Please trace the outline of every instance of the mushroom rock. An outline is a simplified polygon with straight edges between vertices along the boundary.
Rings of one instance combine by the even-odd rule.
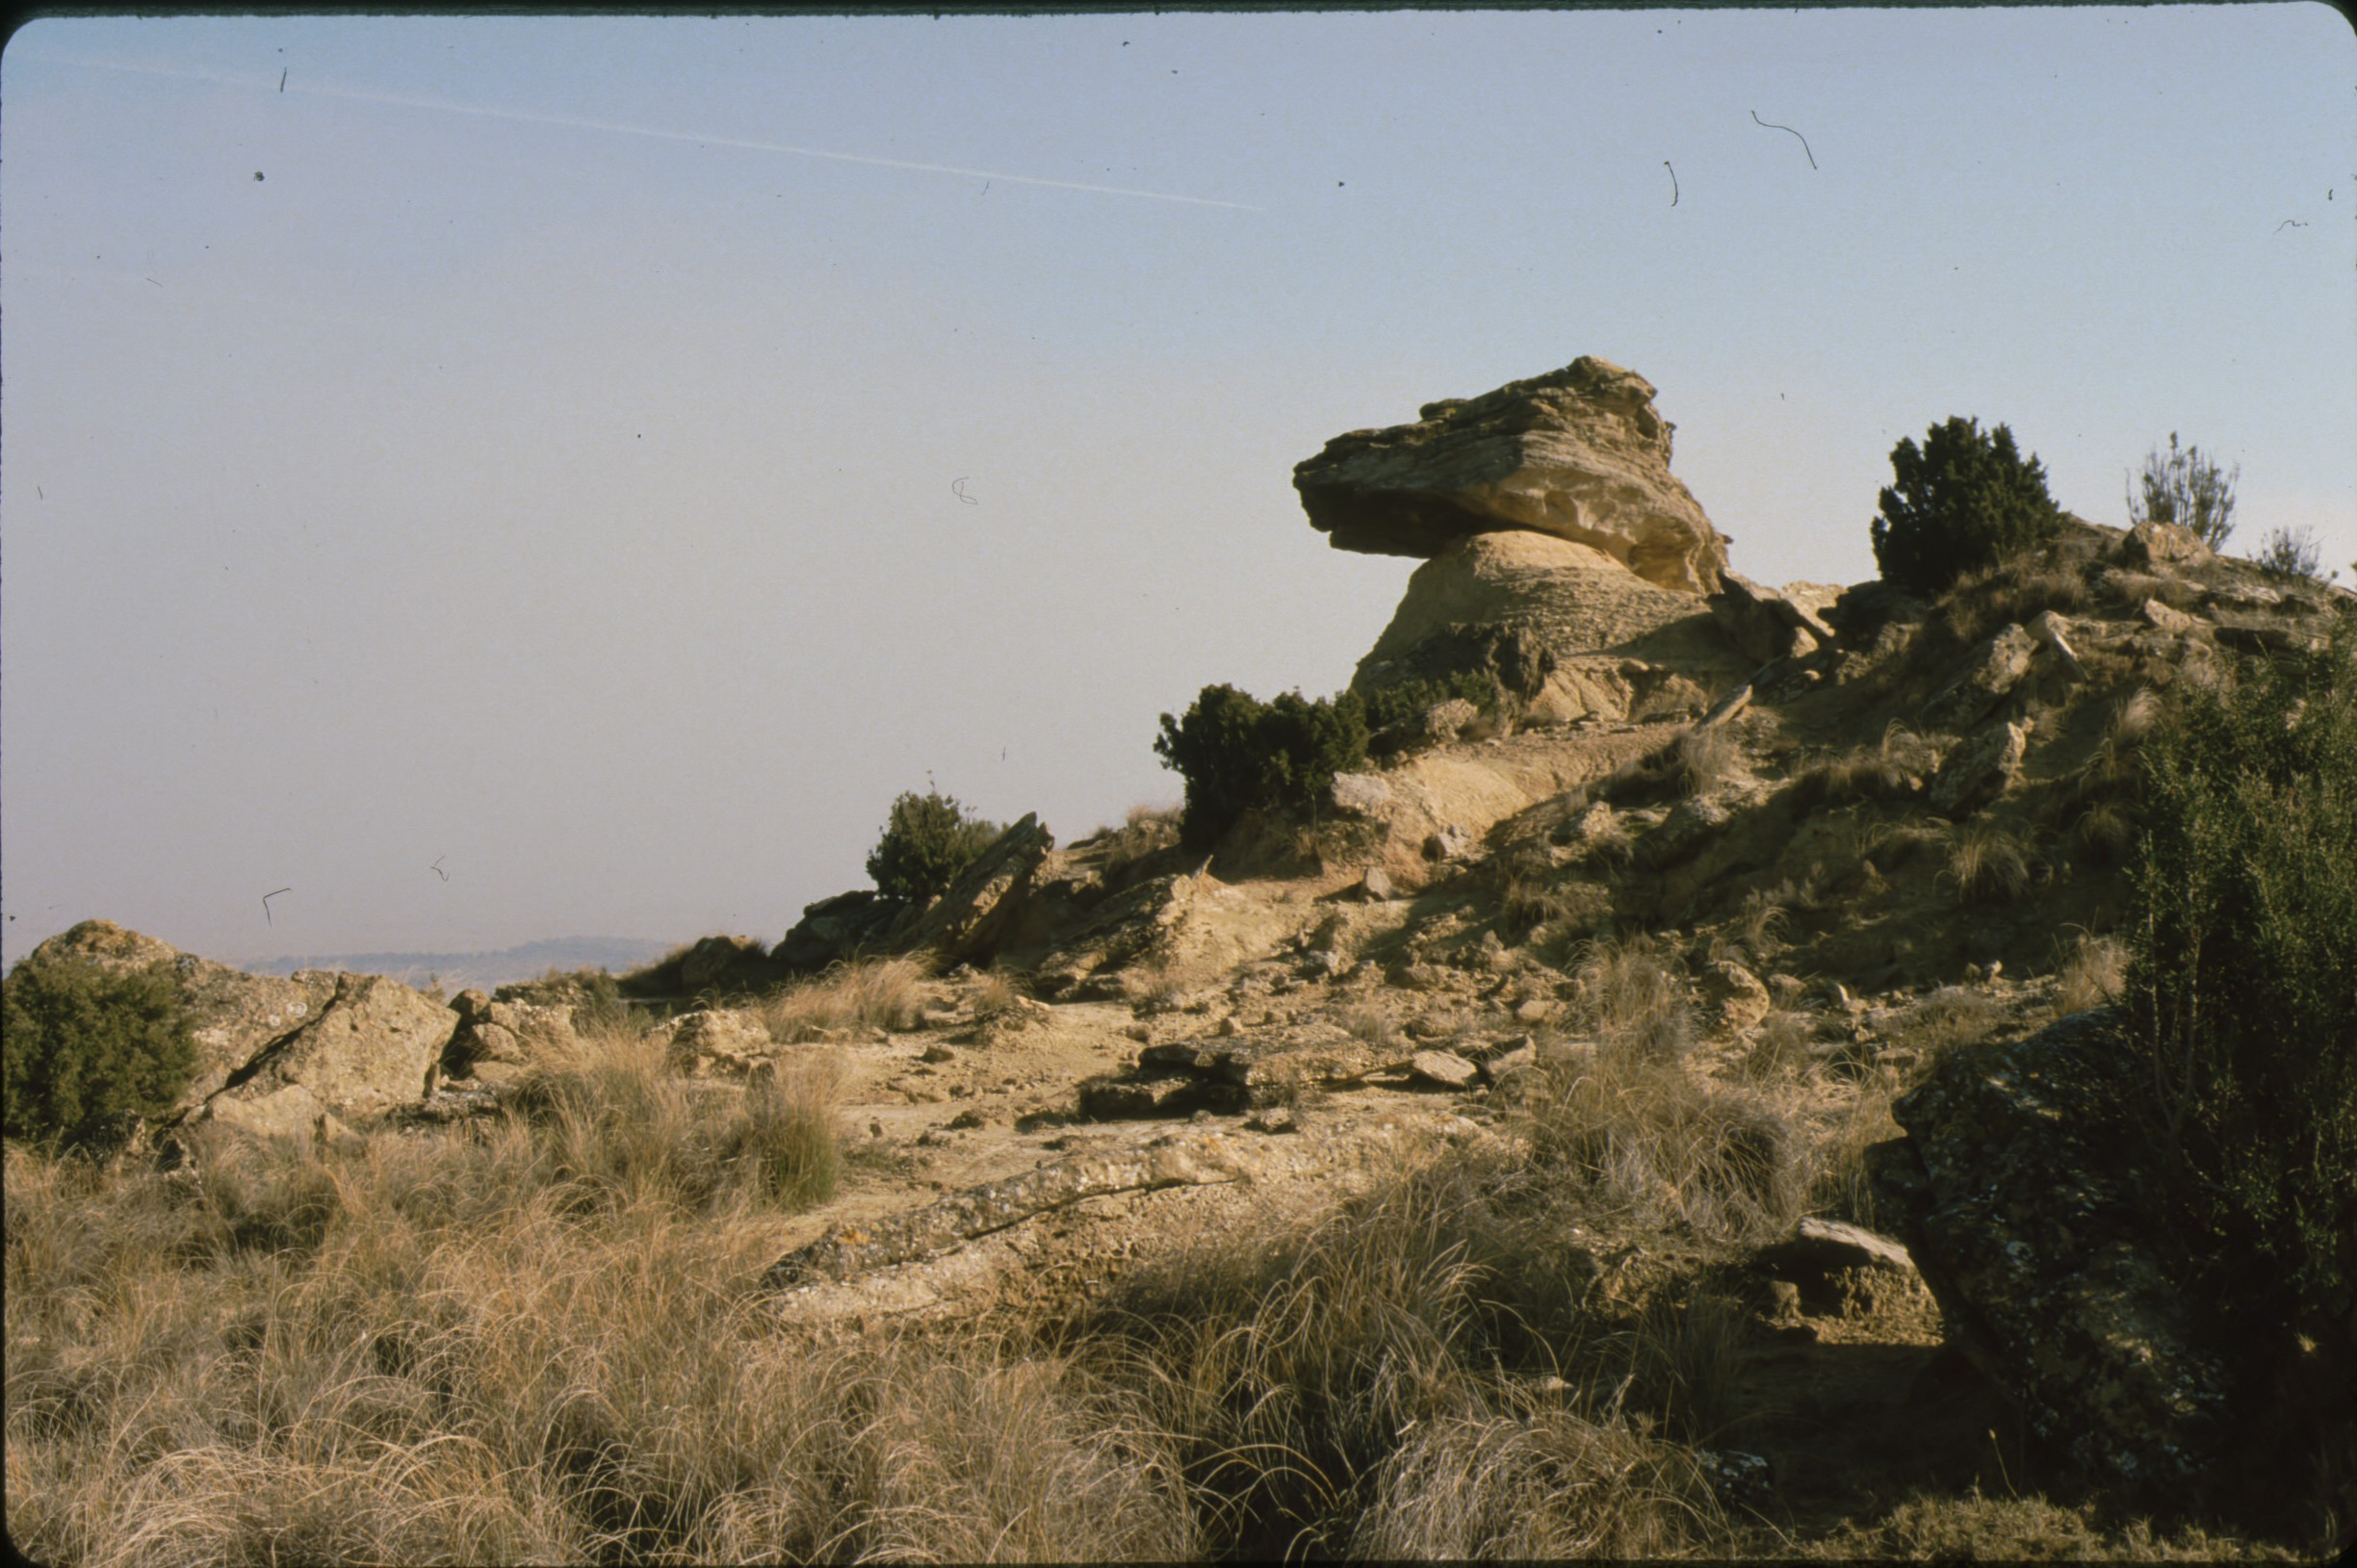
[[[1632,371],[1585,356],[1565,369],[1503,386],[1478,398],[1428,403],[1415,424],[1344,433],[1295,469],[1295,484],[1310,521],[1338,550],[1438,558],[1467,536],[1522,528],[1588,547],[1654,586],[1698,597],[1718,591],[1726,563],[1725,541],[1690,493],[1669,471],[1673,427],[1651,405],[1655,388]]]

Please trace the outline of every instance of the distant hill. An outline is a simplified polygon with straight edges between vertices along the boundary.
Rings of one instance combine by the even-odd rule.
[[[661,957],[673,944],[646,939],[583,937],[543,940],[501,950],[462,953],[385,952],[290,956],[246,962],[242,967],[251,973],[285,976],[305,968],[378,974],[420,988],[438,983],[447,994],[472,987],[488,990],[500,985],[535,978],[549,969],[605,968],[618,972]]]

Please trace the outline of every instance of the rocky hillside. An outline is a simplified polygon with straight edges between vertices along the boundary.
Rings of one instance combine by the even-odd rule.
[[[1671,430],[1641,376],[1589,358],[1557,373],[1423,409],[1415,424],[1340,436],[1296,471],[1307,517],[1339,548],[1422,556],[1398,610],[1353,677],[1362,696],[1466,674],[1493,681],[1502,704],[1434,703],[1302,813],[1251,813],[1205,855],[1151,814],[1063,845],[1027,816],[922,909],[855,890],[814,904],[781,942],[710,937],[627,977],[671,1071],[716,1105],[757,1098],[816,1052],[833,1063],[855,1176],[824,1203],[774,1219],[765,1263],[731,1285],[783,1333],[944,1332],[980,1323],[1063,1342],[1131,1331],[1216,1236],[1337,1235],[1402,1193],[1466,1181],[1441,1231],[1489,1257],[1480,1312],[1527,1315],[1481,1343],[1497,1367],[1448,1372],[1535,1432],[1559,1420],[1595,1443],[1675,1441],[1677,1494],[1720,1522],[1701,1537],[1587,1536],[1587,1550],[1887,1554],[2162,1551],[2140,1519],[2211,1508],[2172,1551],[2242,1553],[2357,1519],[2357,1455],[2334,1450],[2357,1336],[2223,1342],[2214,1303],[2187,1298],[2134,1151],[2095,1134],[2097,1012],[2120,988],[2147,740],[2177,686],[2216,684],[2251,661],[2325,646],[2351,595],[2217,556],[2184,529],[2085,523],[1931,601],[1882,585],[1754,584],[1670,466]],[[204,1067],[157,1145],[183,1162],[221,1134],[336,1147],[495,1122],[598,1051],[618,998],[592,976],[431,1001],[383,978],[242,975],[94,921],[43,947],[94,964],[168,965],[202,1020]],[[1189,1549],[1256,1553],[1299,1529],[1329,1547],[1395,1555],[1570,1549],[1530,1523],[1566,1505],[1534,1478],[1487,1535],[1349,1533],[1343,1516],[1415,1493],[1413,1427],[1442,1410],[1412,1401],[1409,1425],[1361,1452],[1308,1412],[1282,1441],[1320,1455],[1333,1511],[1203,1480],[1236,1511]],[[2271,1438],[2314,1464],[2270,1499],[2229,1457]],[[1463,1325],[1433,1327],[1433,1367],[1449,1361]]]

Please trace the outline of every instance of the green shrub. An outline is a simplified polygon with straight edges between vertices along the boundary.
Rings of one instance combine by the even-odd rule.
[[[1870,530],[1880,578],[1910,592],[1937,593],[1967,573],[1983,568],[2056,535],[2061,517],[2047,492],[2043,469],[2036,457],[2021,460],[2007,425],[1982,434],[1976,420],[1953,418],[1930,429],[1922,449],[1903,438],[1890,455],[1897,483],[1880,491],[1879,513]]]
[[[2157,448],[2147,455],[2140,478],[2141,497],[2129,498],[2131,523],[2164,522],[2188,527],[2214,549],[2221,547],[2232,532],[2239,467],[2225,474],[2196,447],[2179,449],[2177,433],[2171,432],[2165,458]]]
[[[1416,679],[1378,690],[1364,699],[1365,723],[1371,733],[1378,733],[1412,720],[1433,707],[1454,699],[1469,700],[1483,714],[1495,714],[1504,707],[1507,694],[1498,678],[1486,672],[1466,670],[1437,678]]]
[[[923,796],[905,791],[894,801],[885,830],[866,861],[866,868],[881,894],[902,902],[922,904],[938,896],[1004,831],[1000,826],[972,815],[952,797],[930,790]]]
[[[2133,955],[2125,991],[2129,1029],[2149,1064],[2149,1107],[2181,1182],[2188,1244],[2226,1279],[2277,1278],[2298,1309],[2344,1322],[2357,1302],[2357,631],[2345,621],[2325,650],[2260,666],[2232,687],[2188,690],[2176,711],[2147,736],[2146,838],[2137,873]]]
[[[135,1118],[157,1118],[168,1113],[194,1074],[196,1058],[190,1018],[170,975],[163,965],[119,973],[70,960],[27,958],[0,985],[0,1060],[5,1062],[5,1136],[45,1147],[100,1147],[121,1136]]]
[[[2277,527],[2269,532],[2254,561],[2268,575],[2282,578],[2300,578],[2315,581],[2327,580],[2321,570],[2321,551],[2311,529]]]
[[[1312,809],[1336,773],[1365,760],[1369,732],[1365,705],[1348,691],[1331,699],[1306,700],[1297,692],[1283,694],[1265,704],[1230,685],[1204,686],[1181,719],[1163,713],[1154,750],[1165,765],[1180,773],[1186,787],[1180,840],[1191,848],[1207,849],[1249,810]]]

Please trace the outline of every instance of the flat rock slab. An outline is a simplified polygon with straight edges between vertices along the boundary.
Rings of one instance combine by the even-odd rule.
[[[1452,1052],[1440,1051],[1418,1051],[1408,1060],[1408,1070],[1412,1078],[1452,1090],[1462,1090],[1470,1087],[1479,1076],[1479,1069],[1474,1064]]]
[[[1793,1236],[1761,1250],[1755,1257],[1759,1266],[1781,1276],[1827,1275],[1846,1269],[1880,1268],[1911,1275],[1917,1272],[1913,1258],[1902,1243],[1846,1222],[1811,1217],[1800,1220]]]
[[[1247,1162],[1222,1134],[1211,1133],[1175,1139],[1140,1150],[1080,1155],[1045,1164],[1032,1170],[954,1193],[922,1209],[859,1225],[834,1227],[818,1240],[778,1260],[764,1277],[769,1289],[786,1289],[917,1260],[1023,1222],[1033,1216],[1097,1196],[1127,1192],[1238,1180],[1247,1173]]]

